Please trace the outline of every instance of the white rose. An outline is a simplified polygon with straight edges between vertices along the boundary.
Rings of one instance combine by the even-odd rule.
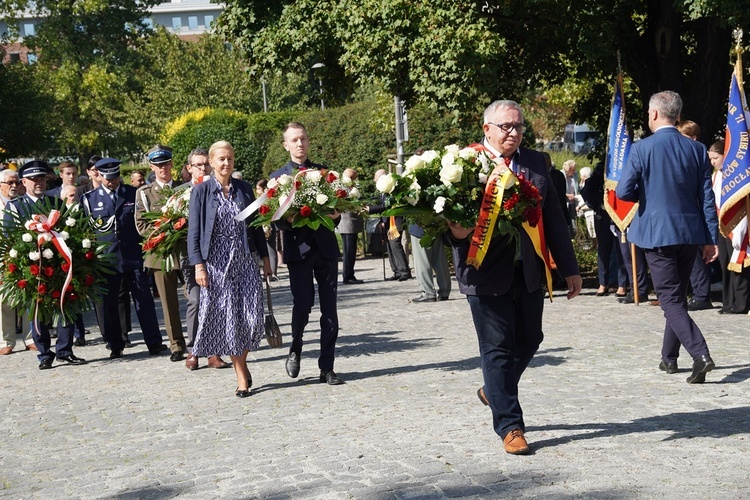
[[[494,162],[485,154],[481,154],[477,156],[479,160],[482,165],[482,171],[486,173],[490,171],[494,166]]]
[[[425,163],[421,156],[416,155],[411,157],[407,160],[405,164],[406,170],[410,172],[424,167]]]
[[[83,239],[82,242],[82,248],[87,249],[91,248],[91,241],[88,239]]]
[[[320,205],[324,205],[328,200],[328,196],[324,194],[321,193],[316,195],[316,202]]]
[[[9,254],[10,257],[12,258],[16,258],[18,255],[18,251],[15,249],[10,249]]]
[[[65,224],[69,227],[74,227],[76,224],[76,220],[72,218],[67,218]]]
[[[49,233],[44,233],[43,236],[44,241],[46,242],[50,242],[52,239],[52,235]]]
[[[380,193],[385,193],[390,194],[395,188],[398,182],[396,178],[391,174],[385,174],[380,177],[376,183],[376,187]]]
[[[456,160],[456,155],[452,153],[446,153],[441,159],[441,165],[442,167],[446,167],[455,164]]]
[[[421,192],[421,187],[416,180],[410,186],[410,194],[407,196],[405,196],[406,201],[411,205],[415,206],[419,200],[419,196]]]
[[[32,241],[33,239],[32,235],[28,233],[24,233],[22,236],[22,239],[23,241],[28,243]]]
[[[28,256],[31,261],[37,261],[40,259],[40,255],[39,252],[33,251],[31,252],[29,252]]]
[[[275,188],[279,183],[276,178],[273,178],[268,181],[267,186],[270,189]]]
[[[488,177],[485,173],[481,173],[481,171],[478,175],[478,181],[482,184],[486,184],[488,179]]]
[[[361,195],[361,194],[357,188],[356,187],[352,187],[349,191],[348,197],[352,199],[359,199]]]
[[[445,148],[444,148],[448,153],[457,154],[459,151],[459,146],[455,144],[450,144],[452,145],[445,146]]]
[[[444,197],[440,196],[436,198],[433,208],[436,213],[440,213],[443,211],[446,200]]]
[[[463,172],[463,168],[461,166],[454,164],[444,166],[440,171],[440,180],[445,186],[449,186],[461,180]]]
[[[467,160],[468,160],[477,156],[477,152],[475,149],[468,147],[461,149],[458,154],[460,158]]]
[[[345,175],[341,178],[341,184],[342,182],[343,186],[348,187],[352,185],[353,184],[353,180],[349,177]]]
[[[64,242],[66,240],[70,237],[68,236],[70,236],[68,232],[64,231],[63,231],[59,233]]]
[[[315,184],[319,183],[322,177],[320,171],[314,170],[310,170],[305,173],[307,179],[314,184]]]
[[[49,259],[48,260],[53,258],[54,254],[51,249],[45,249],[42,254],[45,259]]]
[[[292,181],[292,177],[286,174],[282,174],[278,179],[278,184],[282,185],[283,186],[289,185]]]
[[[429,163],[435,159],[439,157],[439,155],[436,151],[432,150],[429,150],[424,152],[421,156],[421,158],[425,163]]]

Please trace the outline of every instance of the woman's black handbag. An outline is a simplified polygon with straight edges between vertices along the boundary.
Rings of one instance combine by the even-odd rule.
[[[283,341],[279,326],[278,325],[273,313],[271,294],[269,281],[266,277],[265,284],[267,296],[267,311],[264,319],[265,335],[269,345],[273,348],[277,348],[282,347]]]

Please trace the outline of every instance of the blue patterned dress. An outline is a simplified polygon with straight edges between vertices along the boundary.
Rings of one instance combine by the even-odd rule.
[[[235,193],[230,188],[229,199],[218,192],[219,204],[211,239],[209,255],[206,264],[208,276],[208,286],[200,289],[199,322],[192,353],[196,356],[229,355],[240,355],[246,350],[253,351],[257,349],[264,334],[264,315],[261,277],[254,255],[246,255],[243,240],[245,233],[244,222],[233,220],[239,209],[233,200]]]

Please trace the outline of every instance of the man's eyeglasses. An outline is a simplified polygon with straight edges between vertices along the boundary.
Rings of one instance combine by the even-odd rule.
[[[190,166],[194,168],[200,168],[205,169],[209,167],[210,165],[210,163],[197,163],[195,164],[191,164]]]
[[[8,185],[19,185],[20,183],[20,181],[1,181],[0,183]]]
[[[518,123],[508,123],[498,124],[490,122],[486,123],[497,127],[506,134],[510,134],[514,130],[518,132],[519,134],[523,134],[527,128],[525,125]]]

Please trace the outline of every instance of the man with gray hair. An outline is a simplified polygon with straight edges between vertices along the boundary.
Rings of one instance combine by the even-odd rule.
[[[17,311],[4,302],[0,304],[0,323],[2,330],[3,345],[0,349],[0,355],[7,355],[12,352],[16,344],[17,326],[16,315]],[[20,180],[17,172],[9,169],[0,170],[0,212],[4,211],[7,204],[12,200],[18,197],[19,193]],[[24,336],[25,350],[36,350],[29,327],[28,312],[18,311],[19,313],[23,313],[22,324],[22,332]]]
[[[703,260],[710,264],[718,255],[718,221],[711,181],[711,170],[705,146],[682,135],[675,127],[682,108],[682,100],[676,92],[664,91],[653,95],[649,102],[648,125],[653,135],[633,144],[616,190],[617,197],[627,201],[639,201],[639,208],[628,232],[628,240],[644,250],[657,298],[666,318],[662,350],[662,359],[659,368],[669,374],[677,373],[677,360],[681,344],[693,359],[692,373],[687,378],[688,383],[703,383],[707,372],[715,367],[702,332],[688,314],[687,291],[690,275],[697,251],[701,247]]]

